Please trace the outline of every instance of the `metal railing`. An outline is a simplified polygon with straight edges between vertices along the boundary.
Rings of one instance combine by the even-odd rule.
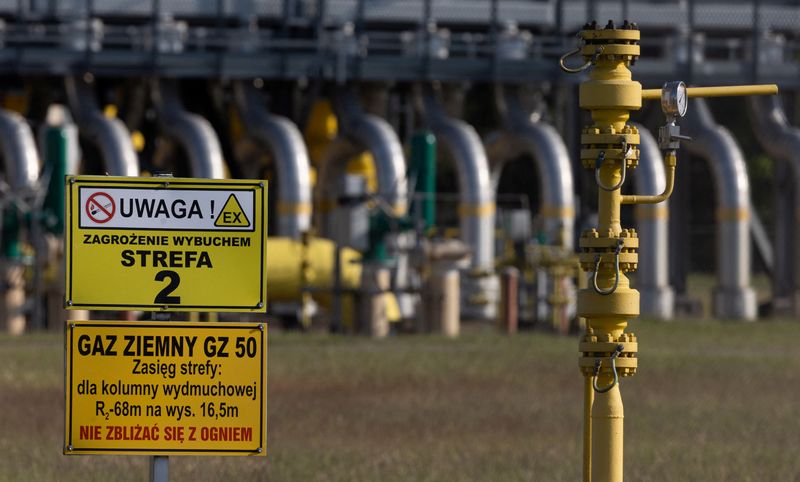
[[[0,0],[0,72],[53,74],[88,71],[118,75],[141,75],[142,70],[178,76],[202,76],[288,78],[318,75],[337,81],[352,79],[376,80],[451,79],[468,77],[474,80],[517,82],[543,80],[565,81],[552,62],[575,44],[571,36],[591,17],[620,19],[626,13],[648,32],[641,46],[645,52],[636,70],[641,79],[662,79],[670,73],[700,84],[724,77],[730,81],[775,81],[789,87],[800,84],[797,60],[800,56],[800,5],[762,0],[723,2],[700,1],[484,0],[157,0],[134,2],[120,0]]]

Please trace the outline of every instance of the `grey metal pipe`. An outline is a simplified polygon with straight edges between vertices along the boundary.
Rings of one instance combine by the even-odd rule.
[[[448,117],[445,113],[432,92],[428,91],[423,96],[425,117],[436,137],[451,154],[455,160],[459,181],[461,238],[473,251],[471,268],[490,269],[494,261],[494,221],[495,201],[486,152],[475,129],[464,121]]]
[[[545,232],[552,243],[569,248],[573,247],[573,237],[575,210],[572,170],[568,152],[563,140],[554,127],[548,124],[534,119],[532,114],[524,109],[519,88],[515,86],[497,86],[497,103],[505,124],[505,130],[494,133],[487,138],[486,147],[492,174],[492,185],[495,190],[505,163],[523,153],[527,153],[532,156],[540,177],[541,199],[542,203],[540,214],[544,220]]]
[[[774,265],[773,297],[789,297],[793,314],[800,317],[800,284],[798,278],[800,271],[800,250],[797,245],[800,240],[800,130],[790,124],[786,116],[779,96],[754,96],[747,99],[749,117],[758,141],[768,154],[778,160],[784,162],[790,173],[789,177],[794,193],[794,198],[786,201],[786,205],[792,206],[776,224],[775,243],[776,261]]]
[[[7,182],[12,190],[20,190],[35,187],[39,174],[39,159],[31,127],[22,116],[14,112],[0,109],[0,149],[2,153]]]
[[[312,191],[310,179],[310,166],[308,154],[302,135],[296,125],[287,118],[272,114],[265,108],[259,92],[251,85],[239,81],[234,85],[237,107],[243,119],[248,134],[264,148],[271,152],[279,178],[278,187],[278,236],[297,238],[310,228]]]
[[[669,211],[668,200],[662,203],[637,205],[634,212],[640,239],[637,287],[640,293],[640,310],[642,315],[657,319],[668,320],[674,317],[674,291],[669,285],[668,244],[668,217]],[[638,166],[634,172],[634,186],[637,195],[655,195],[663,192],[666,185],[666,178],[663,158],[657,143],[652,134],[643,125],[633,124],[639,131],[640,141],[640,156]]]
[[[165,134],[180,143],[188,155],[190,166],[190,175],[199,178],[221,179],[225,177],[224,172],[224,162],[219,139],[208,120],[199,115],[187,111],[182,104],[175,83],[167,81],[156,81],[154,91],[154,99],[159,112],[159,117],[161,128]]]
[[[403,148],[398,136],[387,121],[377,116],[363,112],[356,94],[352,89],[341,89],[334,97],[334,108],[339,124],[340,136],[329,149],[320,173],[320,185],[323,201],[335,204],[337,179],[343,174],[346,162],[366,149],[372,155],[377,177],[377,194],[381,200],[390,206],[396,214],[406,214],[408,201],[407,190],[406,168]]]
[[[448,150],[455,161],[459,182],[461,238],[472,250],[469,266],[472,273],[468,274],[463,283],[464,317],[490,319],[495,316],[498,281],[493,275],[494,249],[495,196],[491,180],[486,152],[477,133],[473,127],[461,120],[448,117],[439,103],[432,88],[427,85],[422,95],[423,114],[427,123],[439,142]]]
[[[95,97],[89,86],[83,80],[72,77],[66,77],[66,89],[70,107],[76,119],[80,132],[99,148],[106,172],[110,175],[119,176],[139,176],[139,161],[131,140],[130,133],[124,123],[120,119],[106,117],[100,110]]]
[[[689,108],[689,113],[685,120],[687,134],[693,139],[685,144],[689,152],[702,158],[710,163],[717,199],[717,285],[714,289],[713,298],[714,316],[725,319],[755,320],[757,314],[756,296],[751,286],[750,271],[751,259],[750,236],[750,186],[743,155],[734,138],[727,129],[716,124],[706,102],[702,99],[693,99]]]

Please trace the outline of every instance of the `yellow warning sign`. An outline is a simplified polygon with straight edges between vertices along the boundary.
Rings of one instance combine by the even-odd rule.
[[[229,323],[70,321],[67,326],[66,345],[66,406],[64,454],[225,455],[266,455],[266,418],[267,326],[261,323]]]
[[[247,217],[242,207],[234,194],[231,194],[224,205],[215,222],[215,226],[220,227],[248,227],[250,222]]]
[[[266,311],[266,182],[262,181],[86,176],[67,176],[66,289],[66,305],[68,309],[262,312]]]

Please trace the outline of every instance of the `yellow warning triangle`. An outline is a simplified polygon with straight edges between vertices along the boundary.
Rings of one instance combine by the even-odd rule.
[[[230,194],[230,195],[222,209],[219,213],[214,224],[217,227],[247,227],[251,225],[245,213],[234,194]]]

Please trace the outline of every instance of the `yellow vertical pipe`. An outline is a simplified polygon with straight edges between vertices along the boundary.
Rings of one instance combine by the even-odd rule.
[[[593,441],[592,446],[593,462],[591,467],[592,479],[599,482],[623,481],[623,454],[624,412],[619,384],[616,384],[609,392],[596,394],[592,410],[592,427]],[[613,381],[611,375],[600,375],[597,383],[601,386],[606,386]],[[615,443],[607,443],[611,439]]]
[[[621,209],[621,189],[617,189],[613,191],[607,191],[598,187],[599,198],[598,203],[598,230],[602,236],[606,236],[610,228],[614,236],[618,236],[621,231],[620,213]],[[600,178],[605,186],[613,186],[617,184],[621,178],[621,170],[617,161],[606,161],[600,169]]]
[[[583,482],[591,482],[592,452],[592,420],[591,416],[594,394],[591,377],[585,376],[584,391],[583,448]]]

